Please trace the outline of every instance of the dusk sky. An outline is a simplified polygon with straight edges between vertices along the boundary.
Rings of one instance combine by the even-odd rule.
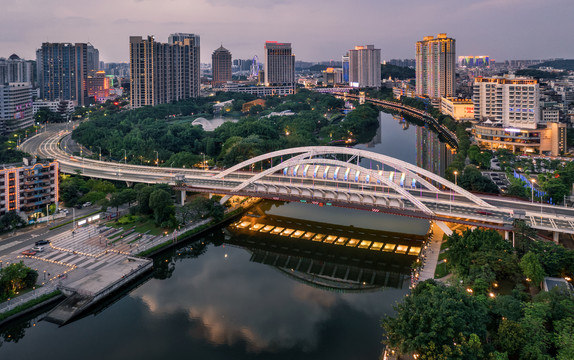
[[[103,0],[95,1],[73,0],[0,0],[0,57],[9,57],[13,52],[26,59],[35,59],[35,51],[44,42],[90,42],[100,50],[100,60],[108,62],[128,61],[129,35],[155,35],[157,41],[166,42],[169,33],[182,32],[200,34],[202,62],[210,62],[212,52],[221,44],[232,52],[233,58],[252,58],[255,54],[262,58],[264,41],[291,42],[297,60],[314,61],[334,59],[339,60],[344,53],[355,45],[373,44],[382,50],[382,59],[401,58],[414,58],[415,42],[425,36],[444,32],[456,39],[457,55],[489,55],[496,60],[517,59],[574,58],[574,43],[573,0],[310,0]]]

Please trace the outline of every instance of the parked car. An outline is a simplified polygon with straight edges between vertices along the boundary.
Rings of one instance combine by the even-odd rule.
[[[87,202],[83,204],[83,207],[88,207],[92,205],[92,203],[91,202]]]
[[[35,251],[31,249],[27,249],[29,250],[24,250],[22,253],[22,255],[28,256],[32,256],[36,254],[36,251]]]
[[[35,246],[45,246],[50,244],[50,241],[48,240],[40,240],[36,242],[35,241]]]

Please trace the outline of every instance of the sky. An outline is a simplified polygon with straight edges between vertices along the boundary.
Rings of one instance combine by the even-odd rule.
[[[167,42],[168,34],[179,32],[199,34],[201,38],[201,61],[207,63],[211,61],[211,53],[222,44],[232,53],[233,58],[247,59],[257,55],[262,59],[264,41],[291,42],[297,60],[311,61],[340,60],[347,50],[356,45],[373,44],[382,50],[382,59],[415,58],[415,42],[426,36],[444,33],[456,40],[456,55],[488,55],[495,60],[521,59],[574,58],[574,23],[571,18],[574,11],[574,0],[98,0],[0,0],[0,57],[9,57],[13,52],[26,59],[35,59],[35,51],[44,42],[91,42],[100,52],[100,60],[107,62],[129,61],[129,36],[155,35],[156,41]]]

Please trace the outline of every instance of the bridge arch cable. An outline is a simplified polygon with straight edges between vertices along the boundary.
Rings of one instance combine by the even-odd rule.
[[[233,192],[238,192],[248,186],[265,177],[281,170],[287,167],[299,164],[316,164],[318,163],[350,168],[356,171],[362,171],[368,173],[371,177],[392,189],[399,194],[408,200],[421,211],[429,215],[434,215],[434,212],[423,203],[407,191],[402,187],[380,175],[375,171],[354,164],[337,160],[325,159],[299,159],[293,158],[257,174],[243,182],[231,190]]]

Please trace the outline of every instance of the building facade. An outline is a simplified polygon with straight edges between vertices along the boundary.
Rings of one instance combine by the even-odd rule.
[[[149,36],[145,39],[140,36],[130,36],[130,84],[131,88],[130,99],[132,108],[138,108],[143,106],[163,104],[199,96],[200,84],[200,39],[198,35],[179,33],[170,35],[168,44],[156,42],[153,36]]]
[[[110,96],[110,78],[106,77],[105,71],[98,71],[92,75],[88,76],[86,83],[87,93],[90,98],[94,98],[96,102],[105,102]]]
[[[450,115],[454,120],[459,121],[474,121],[474,106],[473,101],[469,99],[464,99],[452,98],[441,98],[441,113],[443,114]]]
[[[212,87],[218,87],[232,80],[232,56],[230,52],[222,46],[213,52],[212,57]]]
[[[349,85],[353,87],[363,88],[368,87],[380,88],[381,84],[381,49],[375,49],[374,45],[366,45],[364,46],[357,46],[348,52],[349,60]]]
[[[53,101],[58,99],[74,101],[78,106],[84,106],[90,103],[87,92],[86,85],[88,74],[92,73],[98,69],[93,66],[99,67],[99,62],[88,61],[89,57],[94,58],[97,51],[91,44],[83,43],[43,43],[41,48],[36,51],[37,63],[38,81],[40,89],[40,97],[43,99]]]
[[[7,134],[26,127],[32,126],[34,122],[32,110],[33,110],[32,101],[32,85],[28,82],[24,82],[22,83],[16,83],[0,84],[0,133]]]
[[[516,77],[512,75],[507,75],[503,77],[493,77],[489,78],[477,77],[474,82],[473,89],[474,116],[476,121],[482,121],[489,120],[495,123],[501,122],[504,127],[513,127],[523,129],[536,129],[540,121],[539,100],[539,85],[537,80],[531,78],[521,77]]]
[[[487,149],[494,150],[502,148],[507,149],[513,152],[540,154],[546,154],[554,156],[558,156],[565,152],[567,144],[566,139],[567,131],[566,124],[560,123],[554,123],[540,124],[534,129],[505,127],[500,123],[493,123],[487,121],[473,126],[473,130],[474,138],[478,145]]]
[[[429,36],[424,37],[423,40],[416,43],[416,90],[418,95],[432,98],[451,97],[455,97],[456,93],[455,70],[456,64],[455,39],[448,38],[446,34],[438,34],[436,38]]]
[[[40,163],[29,163],[26,161],[22,164],[5,165],[0,170],[0,215],[3,215],[10,211],[22,211],[27,213],[28,215],[45,210],[47,206],[58,201],[58,176],[59,166],[58,162]]]
[[[295,57],[292,53],[291,43],[279,43],[275,41],[269,41],[265,43],[264,50],[265,50],[264,69],[264,82],[265,86],[284,87],[295,87]]]
[[[0,58],[0,84],[15,83],[22,83],[27,82],[33,84],[35,83],[35,67],[33,61],[22,59],[15,54],[12,54],[8,59]]]

